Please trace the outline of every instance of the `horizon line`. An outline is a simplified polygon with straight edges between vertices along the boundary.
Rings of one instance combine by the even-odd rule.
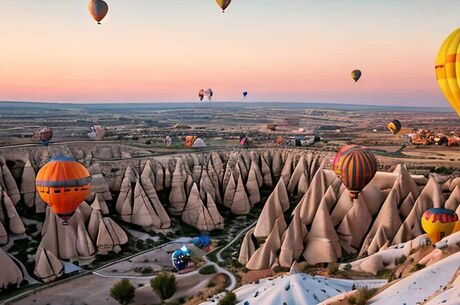
[[[447,106],[424,106],[402,105],[371,104],[361,104],[342,102],[320,101],[251,101],[247,100],[243,101],[208,101],[204,102],[198,101],[147,101],[143,102],[115,101],[93,102],[83,101],[79,102],[71,101],[67,102],[51,101],[44,101],[4,100],[0,100],[0,103],[14,103],[45,104],[68,105],[102,105],[113,104],[122,105],[129,104],[133,105],[158,104],[185,104],[210,105],[218,103],[223,104],[225,103],[232,104],[240,103],[238,104],[254,104],[258,103],[273,104],[279,103],[294,104],[316,104],[339,105],[343,105],[365,107],[377,107],[412,108],[435,109],[444,109],[448,112],[454,112]]]

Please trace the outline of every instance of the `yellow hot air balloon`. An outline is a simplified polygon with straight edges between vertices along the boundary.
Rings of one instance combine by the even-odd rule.
[[[460,117],[460,89],[459,85],[460,79],[460,27],[453,32],[450,34],[441,47],[437,56],[435,68],[437,78],[439,85],[445,96],[453,108]]]
[[[394,134],[395,134],[399,133],[402,127],[402,126],[399,120],[396,119],[388,123],[387,128]]]
[[[424,212],[424,213],[421,219],[421,223],[424,230],[432,242],[435,243],[439,241],[452,233],[458,220],[458,216],[454,211],[442,208],[433,208]]]
[[[224,13],[226,8],[230,5],[231,1],[232,0],[216,0],[217,2],[217,3],[222,10],[223,14]]]

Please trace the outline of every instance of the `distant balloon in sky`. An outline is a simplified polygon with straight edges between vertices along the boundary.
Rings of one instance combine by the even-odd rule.
[[[353,70],[351,74],[354,81],[356,82],[361,78],[362,74],[363,73],[359,70]]]
[[[100,22],[104,19],[107,14],[109,9],[108,5],[105,1],[101,0],[91,0],[88,7],[91,14],[94,20],[99,24],[101,24]]]
[[[200,101],[204,101],[203,100],[205,96],[205,92],[204,89],[202,89],[199,91],[199,95],[198,95],[200,99]]]
[[[205,93],[205,94],[209,101],[213,100],[212,99],[213,94],[214,95],[213,91],[210,87]]]
[[[244,93],[243,91],[243,97],[246,98],[248,94],[249,93],[245,91]]]
[[[216,0],[217,2],[217,3],[222,10],[223,14],[224,13],[226,8],[230,5],[231,1],[232,0]]]
[[[387,128],[394,134],[395,134],[399,133],[402,127],[402,126],[399,120],[396,119],[388,123]]]
[[[436,75],[439,85],[445,96],[453,108],[460,117],[460,89],[459,85],[460,79],[460,66],[458,60],[460,57],[460,27],[450,34],[441,47],[437,55],[435,67]]]

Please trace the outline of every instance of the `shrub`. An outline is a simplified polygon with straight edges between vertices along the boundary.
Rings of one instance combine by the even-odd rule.
[[[130,303],[134,297],[135,295],[135,289],[128,279],[124,279],[120,281],[114,284],[115,285],[111,288],[110,293],[111,297],[118,301],[120,303],[118,304],[126,305]]]
[[[205,275],[212,274],[216,273],[216,270],[214,265],[209,265],[204,267],[199,270],[199,273]]]
[[[154,291],[157,292],[162,300],[165,300],[171,297],[175,294],[177,285],[175,276],[173,274],[169,273],[160,273],[160,274],[151,280],[150,283],[151,286]]]
[[[426,267],[424,266],[426,265],[418,264],[419,263],[415,264],[414,269],[413,267],[414,271],[418,271]]]
[[[328,264],[328,271],[329,275],[335,275],[339,274],[339,265],[336,263],[332,263]]]
[[[218,305],[236,305],[237,301],[236,296],[233,292],[227,292],[225,296],[219,301]]]
[[[216,284],[214,280],[215,279],[212,279],[208,282],[207,287],[207,288],[211,288],[215,286],[216,286]]]
[[[349,297],[348,299],[348,303],[354,305],[366,305],[367,301],[374,296],[377,290],[375,289],[370,289],[367,287],[363,287],[358,289],[354,296]]]
[[[404,263],[407,259],[408,258],[404,255],[403,255],[400,257],[395,259],[395,263],[396,265],[400,265]]]

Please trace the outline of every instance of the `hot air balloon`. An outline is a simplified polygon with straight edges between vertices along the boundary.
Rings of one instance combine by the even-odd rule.
[[[36,130],[35,130],[34,134],[34,138],[40,141],[43,145],[47,146],[52,138],[53,136],[53,131],[52,129],[47,127],[43,127]]]
[[[388,123],[387,128],[394,134],[396,134],[400,132],[402,126],[399,120],[396,119]]]
[[[332,167],[335,173],[340,177],[342,173],[341,171],[341,167],[345,153],[349,150],[358,146],[355,145],[353,144],[351,145],[346,145],[341,147],[337,153],[333,160]]]
[[[230,5],[231,1],[232,0],[216,0],[217,2],[217,3],[222,10],[223,14],[224,13],[226,8]]]
[[[164,142],[165,140],[165,146],[169,146],[168,147],[172,145],[172,141],[173,142],[171,137],[168,135],[166,135]]]
[[[448,36],[448,37],[442,45],[438,53],[435,66],[436,76],[440,87],[445,96],[453,108],[460,117],[460,89],[459,85],[460,79],[460,66],[458,63],[458,58],[460,58],[460,28],[458,28]]]
[[[448,209],[440,208],[432,208],[425,211],[421,219],[421,223],[424,230],[432,242],[435,243],[439,241],[443,238],[451,234],[453,231],[457,221],[458,221],[458,215],[453,211]]]
[[[192,148],[193,146],[193,144],[197,138],[196,136],[191,136],[189,135],[185,137],[185,143],[184,145],[189,148]]]
[[[91,1],[88,6],[89,11],[95,21],[99,24],[101,24],[100,22],[104,19],[107,14],[109,9],[108,5],[105,1],[101,0],[91,0]]]
[[[179,272],[180,272],[188,268],[193,267],[193,264],[190,250],[187,246],[183,245],[181,248],[174,252],[173,252],[171,257],[172,263],[175,269]]]
[[[214,95],[213,91],[210,87],[208,90],[206,90],[205,94],[208,100],[210,101],[212,100],[212,96]]]
[[[199,91],[199,95],[198,95],[200,99],[200,101],[204,101],[203,100],[205,96],[205,92],[204,89],[202,89]]]
[[[284,138],[280,136],[277,136],[275,140],[275,144],[279,145],[283,144],[284,140]]]
[[[246,98],[248,94],[249,93],[245,91],[245,92],[242,93],[244,98]]]
[[[241,146],[248,147],[249,145],[249,139],[246,134],[240,134],[240,138],[239,142]]]
[[[351,74],[354,81],[356,82],[361,78],[362,74],[363,73],[359,70],[353,70]]]
[[[102,127],[98,125],[90,127],[90,132],[88,133],[88,137],[95,140],[99,140],[100,141],[104,139],[105,133],[105,128]]]
[[[345,152],[341,167],[341,178],[342,182],[348,189],[350,193],[350,197],[353,199],[358,199],[358,196],[361,191],[374,177],[377,171],[377,160],[373,154],[361,148],[353,148]]]
[[[67,225],[69,220],[72,216],[77,208],[86,198],[90,190],[90,184],[91,176],[87,169],[81,164],[68,157],[60,157],[51,160],[40,169],[36,177],[36,188],[42,200],[49,205],[52,211],[63,220],[63,224]]]

